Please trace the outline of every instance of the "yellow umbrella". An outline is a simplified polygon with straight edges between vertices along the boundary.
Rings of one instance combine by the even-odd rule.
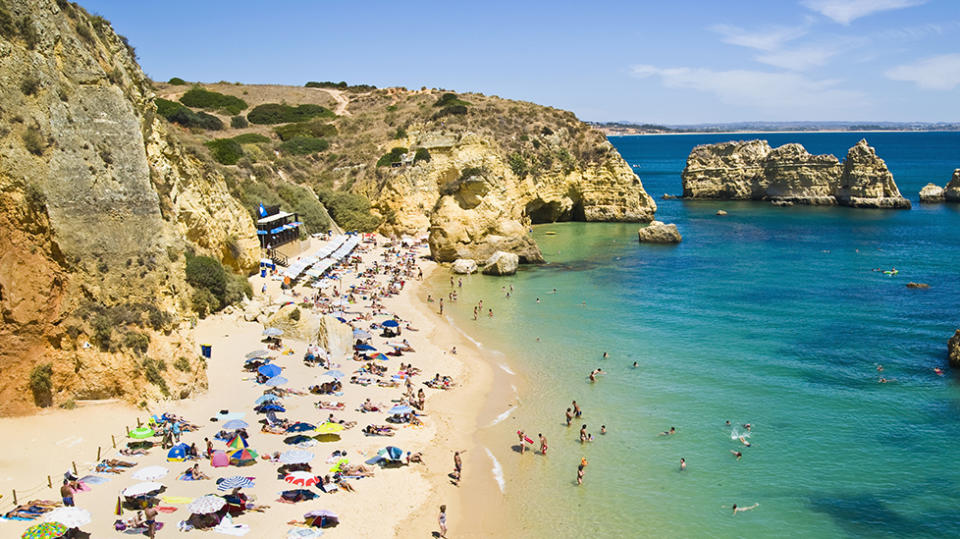
[[[327,422],[317,427],[316,432],[319,434],[331,434],[338,433],[344,430],[344,426],[342,424],[330,422]]]

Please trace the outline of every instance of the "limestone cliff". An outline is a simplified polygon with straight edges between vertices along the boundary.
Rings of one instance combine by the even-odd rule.
[[[744,200],[766,200],[815,205],[836,205],[859,207],[909,209],[910,202],[903,198],[883,160],[877,156],[875,150],[863,139],[850,149],[842,163],[833,155],[810,155],[801,144],[791,143],[772,149],[766,141],[754,140],[696,146],[690,153],[682,177],[685,198]]]
[[[426,133],[415,133],[409,138],[410,147],[428,147],[433,159],[389,172],[380,192],[371,196],[375,209],[386,217],[382,230],[389,234],[419,234],[428,230],[431,253],[437,261],[452,261],[459,258],[483,261],[499,250],[517,254],[523,264],[542,262],[544,258],[529,233],[529,225],[557,221],[651,221],[657,206],[643,189],[641,181],[606,140],[597,143],[603,150],[599,158],[591,162],[557,162],[536,174],[526,173],[510,162],[510,157],[495,137],[470,132],[445,141]],[[552,139],[557,152],[562,151],[566,133],[562,132]]]
[[[254,228],[249,217],[229,195],[222,178],[184,155],[154,113],[153,94],[126,41],[115,34],[107,21],[65,1],[35,0],[0,4],[0,17],[15,21],[14,29],[0,32],[0,111],[3,121],[0,131],[0,264],[0,362],[5,376],[0,381],[0,414],[28,412],[35,402],[54,405],[73,398],[136,397],[186,394],[205,383],[193,344],[176,334],[187,286],[183,279],[183,250],[188,246],[241,267],[251,267],[256,259]]]

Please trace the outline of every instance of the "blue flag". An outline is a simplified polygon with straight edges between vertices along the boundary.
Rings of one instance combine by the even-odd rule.
[[[267,216],[267,212],[265,208],[261,202],[258,209],[260,217],[265,217]]]

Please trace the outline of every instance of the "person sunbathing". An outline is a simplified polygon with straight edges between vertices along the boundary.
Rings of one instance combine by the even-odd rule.
[[[128,468],[133,467],[137,465],[136,463],[114,459],[106,459],[101,462],[112,467],[117,467]]]
[[[194,465],[186,470],[183,474],[190,480],[207,480],[211,478],[199,470],[198,464],[194,464]]]
[[[340,470],[343,475],[347,476],[351,476],[370,477],[374,476],[374,472],[370,470],[363,465],[343,465]]]
[[[143,455],[147,455],[150,453],[146,450],[142,449],[121,449],[119,451],[122,455],[129,456]]]
[[[374,405],[368,397],[360,408],[360,412],[379,412],[383,406],[380,405]]]
[[[282,425],[263,425],[260,431],[264,433],[275,434],[286,434],[286,428]]]
[[[345,407],[345,403],[341,402],[337,402],[336,404],[326,401],[318,401],[315,405],[318,409],[335,410],[343,410]]]
[[[386,425],[369,425],[364,428],[363,432],[368,435],[387,436],[393,436],[395,433],[392,426]]]

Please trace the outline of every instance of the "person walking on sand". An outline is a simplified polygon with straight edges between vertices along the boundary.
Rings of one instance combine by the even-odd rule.
[[[520,453],[523,454],[525,450],[525,434],[523,430],[518,430],[517,434],[518,434],[519,439]]]
[[[156,519],[158,512],[154,505],[154,503],[151,499],[148,503],[144,513],[145,518],[144,523],[147,527],[147,531],[146,534],[149,538],[154,539],[157,527]]]
[[[443,297],[439,298],[439,314],[442,315],[443,315],[443,310],[444,306]]]
[[[65,507],[75,507],[74,498],[74,491],[68,479],[64,479],[60,491],[62,499],[62,502]]]
[[[446,537],[447,530],[446,521],[446,505],[440,505],[440,512],[438,518],[438,523],[440,530],[440,537]]]
[[[454,473],[456,477],[458,484],[461,478],[462,468],[461,451],[456,451],[454,455],[454,460],[455,468]]]

